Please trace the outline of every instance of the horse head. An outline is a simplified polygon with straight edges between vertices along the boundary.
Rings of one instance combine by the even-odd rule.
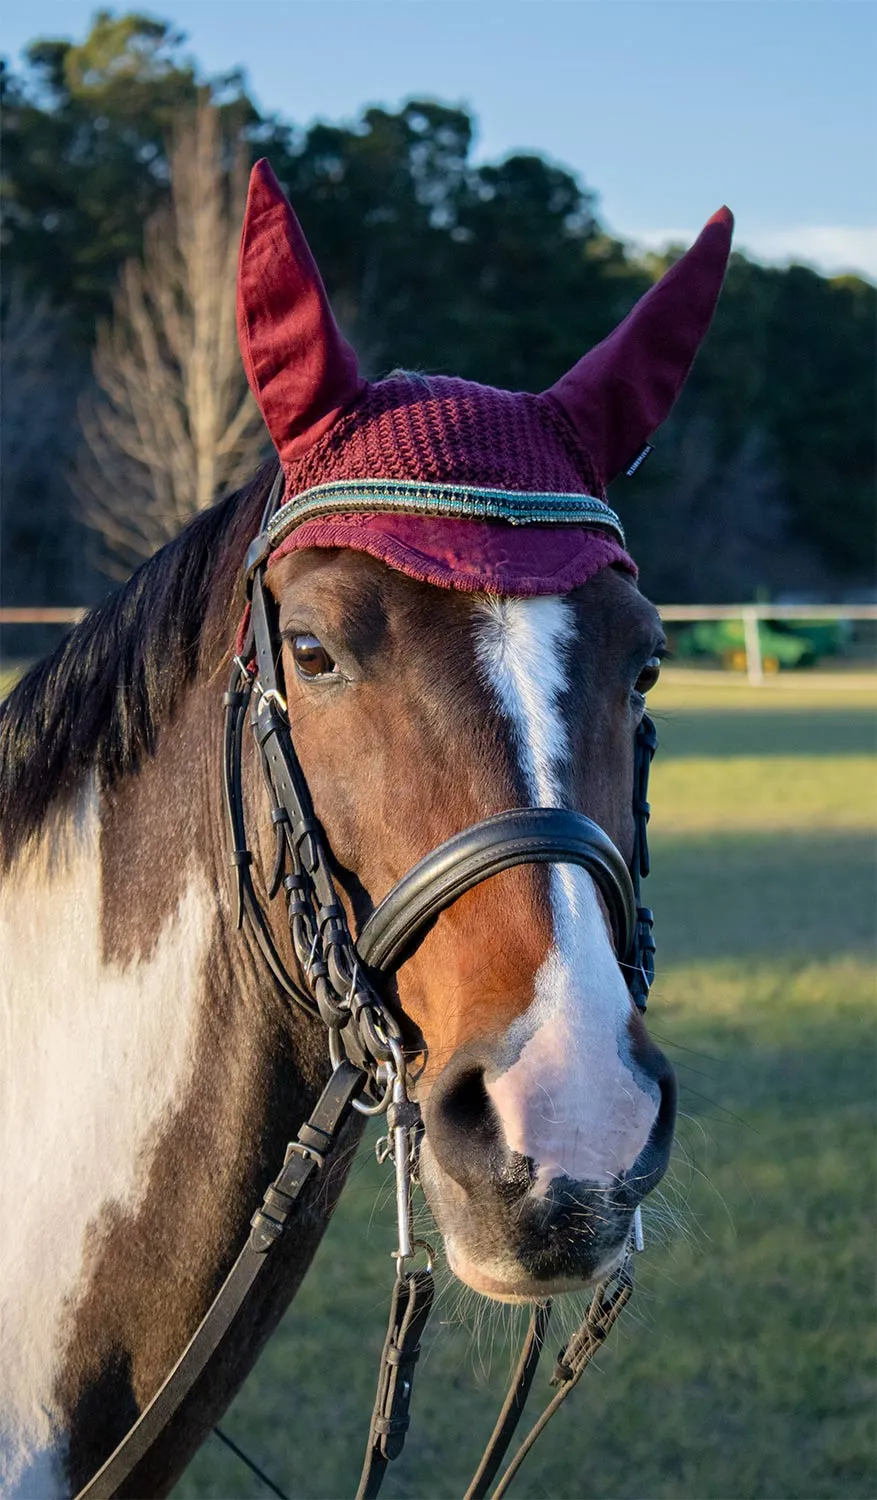
[[[409,1083],[423,1121],[419,1176],[457,1277],[491,1298],[538,1300],[624,1271],[632,1217],[665,1168],[674,1125],[674,1076],[642,1019],[649,968],[648,914],[638,908],[637,879],[645,870],[645,771],[651,747],[644,697],[658,675],[663,637],[655,609],[644,599],[605,485],[635,457],[672,406],[712,315],[729,250],[731,218],[724,210],[610,336],[543,394],[501,391],[454,378],[399,372],[370,383],[338,328],[302,231],[266,163],[252,177],[240,256],[239,326],[244,365],[280,460],[242,491],[203,513],[87,619],[0,704],[0,998],[7,1044],[0,1058],[0,1131],[9,1145],[0,1190],[0,1324],[8,1330],[0,1386],[0,1490],[11,1495],[165,1494],[228,1403],[296,1289],[335,1205],[356,1136],[344,1107],[367,1071],[369,1095]],[[184,1348],[210,1349],[221,1303],[224,1332],[184,1409],[160,1395]],[[349,1087],[327,1132],[307,1123],[284,1156],[290,1134],[337,1086]],[[246,1316],[231,1316],[219,1290],[251,1273]],[[235,932],[224,818],[230,827],[245,933]],[[224,748],[220,727],[221,678],[229,669]]]
[[[462,830],[509,809],[571,809],[594,820],[631,867],[635,853],[634,744],[664,646],[658,614],[640,593],[618,519],[606,503],[606,485],[632,460],[672,406],[712,317],[729,251],[731,218],[724,209],[622,324],[548,391],[538,395],[500,391],[467,381],[402,372],[368,383],[337,326],[302,231],[266,163],[252,177],[239,266],[239,331],[247,374],[281,461],[283,494],[260,551],[278,644],[291,739],[329,846],[352,927],[360,928],[410,867]],[[495,1299],[529,1299],[594,1282],[620,1263],[636,1207],[666,1169],[676,1111],[673,1070],[650,1038],[632,994],[616,923],[591,872],[560,859],[517,864],[470,888],[440,915],[397,971],[394,997],[419,1074],[416,1089],[424,1124],[420,1176],[455,1274]],[[272,833],[263,814],[263,854],[268,856]]]

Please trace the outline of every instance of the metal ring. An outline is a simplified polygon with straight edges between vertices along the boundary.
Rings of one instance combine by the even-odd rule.
[[[355,1098],[350,1102],[355,1111],[367,1117],[378,1116],[386,1112],[390,1104],[396,1075],[391,1067],[383,1095],[379,1102],[370,1105],[365,1103],[359,1098]],[[328,1050],[333,1069],[337,1069],[346,1058],[340,1042],[340,1029],[331,1026],[328,1030]]]
[[[365,1116],[377,1116],[386,1113],[392,1098],[394,1076],[391,1075],[382,1098],[378,1103],[371,1105],[365,1105],[359,1097],[352,1101],[353,1109]]]
[[[378,1062],[389,1062],[393,1055],[391,1043],[401,1041],[401,1034],[398,1025],[377,996],[368,990],[366,1000],[354,1009],[354,1015],[364,1046]]]
[[[330,1059],[333,1069],[337,1069],[346,1059],[344,1051],[341,1046],[340,1039],[340,1027],[330,1026],[328,1029],[328,1047]]]
[[[420,1248],[425,1252],[427,1273],[431,1275],[434,1273],[436,1252],[430,1243],[424,1239],[416,1238],[411,1241],[412,1251]],[[403,1262],[414,1258],[413,1254],[409,1256],[402,1256],[399,1251],[395,1251],[390,1253],[397,1262],[397,1272],[401,1278]]]
[[[392,1057],[392,1061],[398,1078],[404,1081],[407,1070],[407,1064],[399,1041],[394,1037],[387,1036],[386,1040]]]

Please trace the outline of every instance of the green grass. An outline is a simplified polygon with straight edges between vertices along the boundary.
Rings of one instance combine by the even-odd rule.
[[[31,663],[3,661],[0,665],[0,702],[10,692]]]
[[[873,959],[875,910],[873,713],[865,693],[697,688],[673,684],[654,695],[664,751],[655,767],[652,899],[658,917],[659,975],[650,1009],[651,1026],[677,1065],[681,1088],[679,1144],[669,1179],[646,1213],[648,1253],[639,1259],[637,1297],[612,1339],[522,1471],[514,1496],[561,1500],[852,1500],[877,1495],[875,1452],[875,1048]],[[338,1500],[355,1490],[385,1318],[392,1236],[386,1175],[363,1153],[305,1287],[226,1419],[226,1427],[300,1498]],[[418,1381],[408,1451],[384,1484],[388,1500],[460,1496],[492,1424],[508,1371],[507,1314],[495,1314],[493,1331],[469,1299],[445,1283]],[[179,1497],[257,1497],[261,1487],[214,1441],[206,1443],[175,1494]],[[540,1376],[533,1400],[547,1392]]]
[[[678,1068],[681,1110],[674,1165],[646,1212],[647,1253],[638,1262],[636,1296],[605,1351],[537,1447],[512,1491],[519,1500],[868,1500],[877,1493],[875,1287],[877,1088],[874,1010],[875,849],[874,694],[857,686],[786,678],[756,691],[739,682],[699,684],[673,673],[652,697],[662,745],[652,780],[654,873],[647,886],[658,918],[659,970],[649,1023]],[[341,1500],[355,1491],[386,1315],[393,1237],[388,1176],[364,1149],[306,1284],[223,1424],[299,1500]],[[462,1494],[486,1440],[507,1380],[519,1314],[492,1312],[444,1276],[416,1388],[409,1449],[384,1482],[386,1500],[449,1500]],[[177,1500],[255,1498],[267,1493],[215,1439],[206,1443],[175,1492]],[[532,1396],[534,1412],[547,1392],[548,1360]],[[578,1308],[560,1306],[561,1319],[573,1323]]]

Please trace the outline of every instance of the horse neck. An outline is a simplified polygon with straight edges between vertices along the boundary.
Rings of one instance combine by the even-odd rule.
[[[18,959],[4,966],[13,985],[2,1003],[10,1076],[2,1088],[4,1224],[16,1226],[3,1240],[0,1294],[7,1362],[0,1422],[0,1477],[6,1448],[6,1487],[56,1492],[45,1465],[62,1463],[80,1484],[123,1433],[135,1407],[149,1398],[191,1334],[244,1237],[250,1213],[282,1160],[284,1144],[307,1113],[325,1067],[322,1039],[296,1026],[230,917],[219,787],[221,688],[212,680],[187,690],[160,736],[156,755],[109,791],[87,782],[66,810],[52,813],[5,880],[3,945]],[[248,1331],[248,1355],[216,1377],[217,1411],[241,1379],[270,1328],[308,1262],[331,1209],[334,1193],[304,1227],[298,1251]],[[64,1233],[46,1233],[46,1195],[50,1183],[51,1219]]]

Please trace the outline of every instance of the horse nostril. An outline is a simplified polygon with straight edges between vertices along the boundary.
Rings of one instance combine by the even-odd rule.
[[[654,1133],[668,1152],[674,1132],[677,1108],[677,1086],[675,1073],[671,1065],[667,1062],[659,1076],[660,1100],[659,1110],[654,1129]]]
[[[444,1097],[443,1106],[446,1117],[459,1128],[468,1132],[483,1132],[492,1113],[492,1107],[484,1082],[484,1074],[482,1068],[472,1067],[452,1083]]]
[[[426,1131],[433,1152],[441,1168],[463,1187],[468,1188],[470,1183],[485,1182],[484,1172],[488,1157],[494,1157],[500,1136],[499,1122],[485,1085],[484,1067],[470,1058],[455,1058],[444,1069],[430,1095],[425,1112]]]
[[[674,1070],[668,1061],[657,1048],[653,1048],[649,1071],[660,1089],[660,1103],[648,1140],[631,1168],[625,1176],[634,1191],[635,1201],[639,1201],[656,1186],[667,1167],[674,1134],[677,1103],[677,1088]]]

